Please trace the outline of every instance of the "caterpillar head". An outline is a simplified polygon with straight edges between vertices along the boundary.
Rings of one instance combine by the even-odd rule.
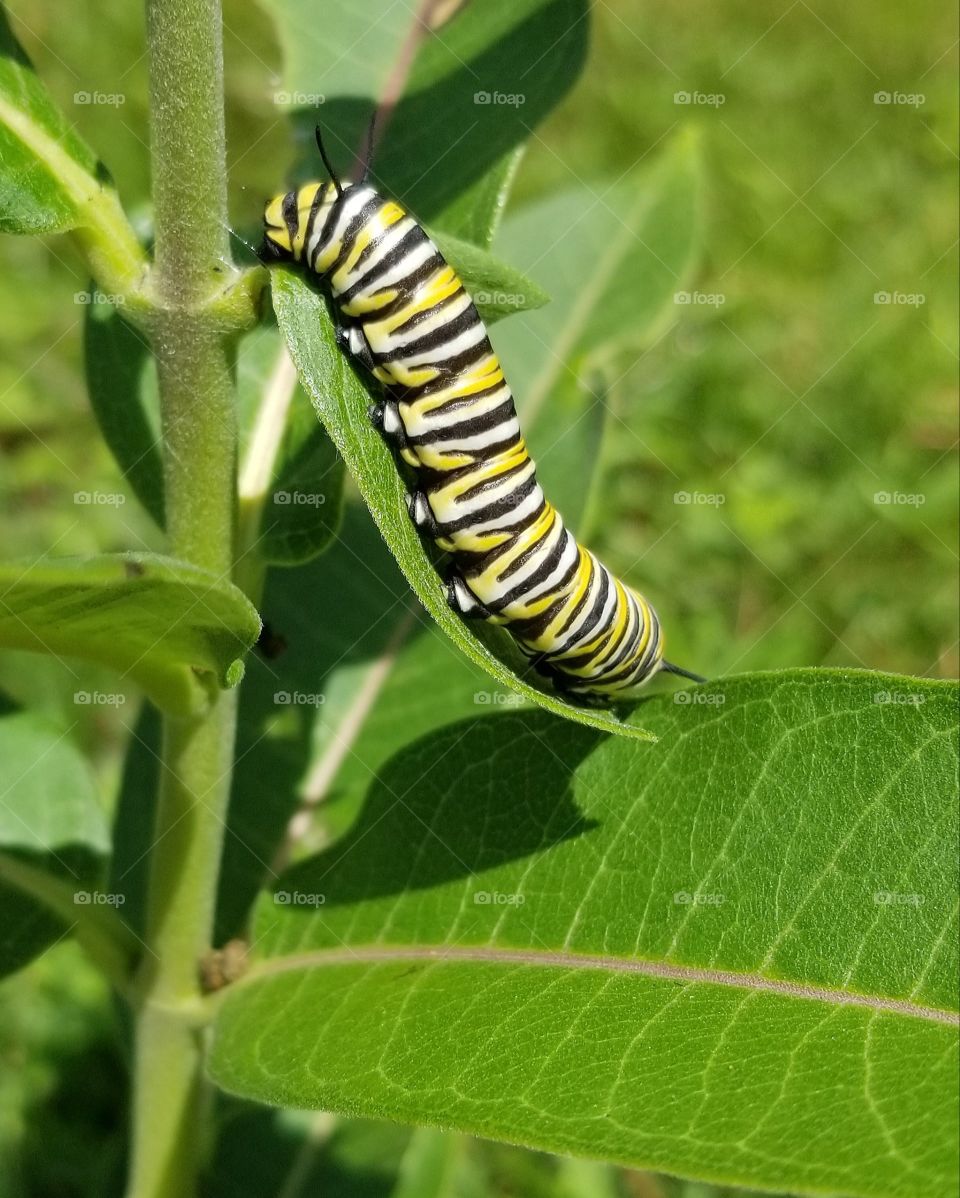
[[[322,229],[331,207],[335,204],[349,185],[340,188],[334,183],[313,182],[286,193],[274,196],[266,205],[264,215],[264,240],[259,252],[262,260],[291,259],[299,261],[304,253],[309,223],[314,230]],[[315,214],[311,223],[311,214],[315,210]]]

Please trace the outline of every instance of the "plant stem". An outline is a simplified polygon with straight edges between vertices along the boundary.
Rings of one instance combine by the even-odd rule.
[[[227,577],[234,562],[237,436],[228,334],[212,303],[231,270],[226,229],[226,185],[220,0],[147,0],[147,36],[150,68],[151,136],[156,242],[151,331],[159,378],[165,458],[166,514],[170,554]],[[135,1064],[133,1148],[129,1198],[190,1198],[194,1193],[205,1140],[202,1064],[202,1028],[198,964],[211,943],[218,872],[230,784],[236,705],[236,692],[222,692],[204,715],[186,721],[166,716],[155,841],[151,854],[145,961],[141,976]]]

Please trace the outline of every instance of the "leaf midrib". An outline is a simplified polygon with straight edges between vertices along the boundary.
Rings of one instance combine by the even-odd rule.
[[[558,967],[573,970],[598,970],[615,974],[633,974],[655,979],[725,986],[761,993],[772,993],[799,1000],[824,1002],[839,1006],[853,1006],[960,1027],[960,1013],[909,1001],[837,988],[815,986],[755,974],[682,965],[650,960],[558,951],[480,946],[415,945],[371,945],[298,953],[264,960],[255,965],[236,985],[235,990],[286,972],[335,966],[417,961],[433,964],[464,963]]]

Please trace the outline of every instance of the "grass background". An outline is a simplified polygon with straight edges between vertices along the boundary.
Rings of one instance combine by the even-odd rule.
[[[858,665],[930,676],[957,674],[957,508],[956,14],[927,0],[907,8],[885,0],[844,5],[687,0],[674,6],[619,0],[594,5],[591,56],[576,88],[530,142],[510,208],[582,179],[601,191],[685,121],[700,127],[706,160],[702,262],[694,290],[716,301],[677,306],[658,338],[616,387],[593,541],[608,562],[648,589],[667,625],[672,657],[705,674],[793,665]],[[83,269],[66,240],[4,238],[0,242],[0,538],[7,558],[160,547],[159,537],[130,495],[121,507],[76,503],[76,492],[124,492],[86,404],[81,349]],[[52,1195],[105,1194],[121,1163],[116,1091],[124,1080],[103,991],[68,946],[0,989],[0,1193]],[[17,0],[9,6],[18,35],[57,99],[109,165],[129,211],[146,217],[146,74],[140,6],[76,2],[68,18],[53,0]],[[290,142],[270,97],[279,85],[279,53],[271,24],[255,7],[227,1],[225,41],[232,221],[250,228],[290,162]],[[117,776],[120,736],[113,714],[74,706],[75,681],[51,660],[4,655],[0,687],[69,721],[110,789]],[[597,1193],[546,1157],[498,1147],[467,1144],[461,1193],[508,1195]],[[611,1172],[610,1193],[646,1197],[708,1190]],[[15,1152],[55,1141],[59,1151],[35,1155],[16,1182]],[[369,1152],[390,1157],[393,1132],[366,1129]],[[922,95],[922,104],[877,104],[877,92]],[[676,93],[723,97],[714,104],[677,103]],[[914,303],[876,303],[880,291],[923,298]],[[94,94],[123,96],[119,105],[81,101]],[[878,503],[877,494],[912,496],[910,503]],[[90,1098],[76,1109],[78,1076]],[[680,504],[679,492],[714,499]]]

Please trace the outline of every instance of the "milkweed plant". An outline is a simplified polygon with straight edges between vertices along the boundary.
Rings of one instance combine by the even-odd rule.
[[[44,654],[71,680],[77,704],[104,709],[124,747],[109,787],[69,731],[13,699],[0,707],[0,967],[9,975],[75,946],[116,997],[105,1009],[127,1065],[117,1093],[129,1146],[63,1193],[179,1198],[201,1194],[355,1194],[372,1159],[385,1196],[496,1192],[462,1186],[474,1137],[554,1155],[522,1192],[579,1195],[718,1193],[710,1186],[885,1198],[943,1198],[957,1187],[956,685],[846,665],[736,673],[723,630],[735,596],[715,593],[710,637],[694,635],[712,559],[679,523],[657,528],[637,497],[632,525],[688,560],[688,587],[665,587],[652,557],[621,554],[622,600],[597,602],[596,628],[631,641],[638,682],[661,662],[656,617],[627,598],[638,587],[655,601],[671,655],[708,681],[664,676],[590,703],[549,677],[501,621],[467,620],[448,603],[450,530],[417,504],[407,458],[382,437],[384,389],[418,379],[360,362],[330,295],[290,252],[257,258],[267,193],[295,197],[275,210],[274,239],[309,236],[297,188],[319,207],[367,167],[371,188],[449,263],[459,322],[447,328],[447,364],[467,397],[480,386],[461,352],[473,329],[491,333],[548,501],[583,540],[615,547],[610,445],[627,425],[623,381],[674,321],[687,328],[699,304],[709,177],[698,93],[684,93],[658,143],[636,144],[630,169],[600,184],[584,163],[554,164],[565,183],[522,201],[522,149],[586,70],[587,0],[342,5],[269,0],[284,62],[268,141],[288,152],[288,171],[229,207],[219,0],[147,0],[145,32],[151,207],[132,216],[110,174],[111,141],[90,146],[26,57],[6,16],[0,25],[0,228],[78,255],[91,282],[79,292],[88,408],[123,478],[114,498],[78,485],[81,518],[131,497],[153,529],[90,556],[43,555],[0,563],[0,647],[25,671]],[[514,560],[530,597],[560,561],[544,523],[536,573]],[[348,283],[371,232],[356,222],[338,243]],[[673,499],[678,512],[721,505],[708,482]],[[450,420],[430,446],[490,432]],[[509,522],[530,491],[516,490],[496,511]],[[231,127],[231,157],[259,151]],[[394,303],[414,313],[416,275]],[[313,142],[319,124],[330,161],[323,166]],[[118,101],[105,118],[131,128]],[[568,596],[563,627],[581,610]]]

